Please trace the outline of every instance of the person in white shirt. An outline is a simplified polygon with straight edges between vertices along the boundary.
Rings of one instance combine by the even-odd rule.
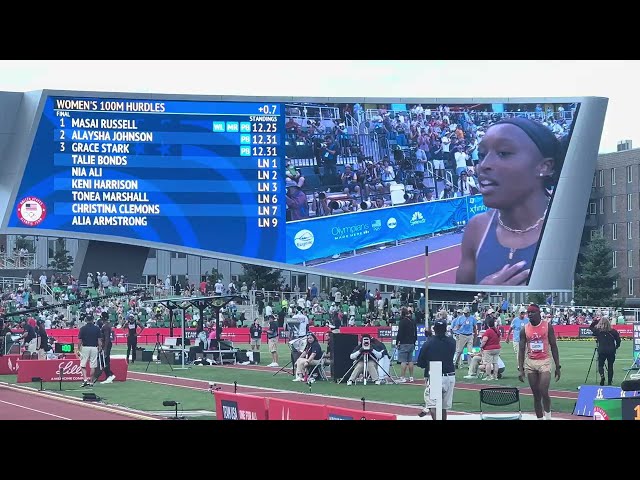
[[[340,292],[339,290],[335,292],[335,301],[338,306],[342,301],[342,292]]]
[[[298,327],[297,337],[301,337],[306,336],[307,332],[307,328],[309,323],[308,317],[303,313],[301,309],[298,309],[297,313],[292,317],[293,320],[299,322]]]
[[[461,173],[458,183],[458,189],[457,196],[466,196],[474,194],[477,187],[476,183],[473,177],[469,176],[466,170]]]
[[[214,290],[216,295],[220,296],[222,295],[223,285],[221,281],[219,280],[215,283],[214,288]]]
[[[456,175],[461,176],[462,172],[466,172],[467,168],[467,161],[469,157],[465,151],[459,145],[458,149],[454,155],[456,166]]]

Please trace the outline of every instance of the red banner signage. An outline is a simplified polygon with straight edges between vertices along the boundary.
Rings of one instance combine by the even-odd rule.
[[[269,398],[268,416],[269,420],[327,420],[327,408],[325,405],[311,404],[278,399],[274,398]]]
[[[386,413],[374,412],[351,409],[336,407],[329,405],[326,406],[327,412],[327,419],[330,420],[397,420],[396,415]]]
[[[18,383],[27,383],[32,382],[32,378],[37,377],[42,378],[42,382],[56,382],[60,381],[60,371],[62,368],[62,382],[73,382],[82,381],[83,377],[79,359],[34,360],[26,360],[18,359],[16,369]],[[115,381],[125,381],[127,376],[128,366],[125,359],[111,359],[110,366],[113,373],[116,376]],[[91,368],[87,365],[87,374],[91,377]],[[104,372],[98,380],[105,380]]]
[[[262,397],[238,394],[217,391],[214,392],[216,407],[216,417],[220,420],[268,420],[268,410],[266,398]]]

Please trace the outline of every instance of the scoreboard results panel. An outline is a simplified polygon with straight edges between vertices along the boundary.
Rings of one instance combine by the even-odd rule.
[[[283,107],[280,103],[191,101],[49,97],[45,101],[22,180],[9,221],[9,227],[53,230],[115,236],[176,245],[265,260],[285,262],[285,221],[286,217],[284,151],[284,122]]]

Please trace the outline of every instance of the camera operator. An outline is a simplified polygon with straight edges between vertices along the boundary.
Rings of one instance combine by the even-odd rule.
[[[325,137],[325,142],[321,144],[322,149],[321,153],[324,166],[324,176],[333,178],[333,177],[337,176],[337,169],[336,169],[339,151],[339,143],[331,136],[329,135]]]
[[[365,353],[374,357],[376,361],[382,358],[384,346],[380,347],[380,345],[374,346],[372,338],[369,334],[364,334],[360,343],[353,351],[350,356],[351,359],[357,362],[347,382],[348,386],[353,385],[353,383],[356,379],[364,370]],[[367,358],[367,372],[365,375],[369,374],[376,385],[380,385],[376,362],[374,362],[371,358]]]
[[[615,361],[616,352],[621,344],[621,339],[618,331],[612,328],[610,320],[608,316],[604,316],[600,319],[596,318],[590,325],[590,329],[596,338],[598,354],[598,370],[600,374],[600,386],[604,386],[605,379],[604,374],[604,367],[605,359],[607,362],[608,386],[612,385],[614,373],[613,365]]]

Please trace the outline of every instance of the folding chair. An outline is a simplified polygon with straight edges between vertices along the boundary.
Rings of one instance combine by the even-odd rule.
[[[480,390],[480,416],[481,420],[522,420],[522,413],[519,393],[519,389],[514,387],[497,387],[495,388],[485,388]],[[487,415],[483,410],[483,404],[501,407],[518,403],[518,411],[517,415],[513,414],[497,414]]]
[[[325,364],[324,359],[326,352],[323,352],[323,353],[318,362],[312,369],[309,373],[309,377],[313,378],[316,371],[318,375],[320,380],[328,381],[328,379],[325,368]]]

